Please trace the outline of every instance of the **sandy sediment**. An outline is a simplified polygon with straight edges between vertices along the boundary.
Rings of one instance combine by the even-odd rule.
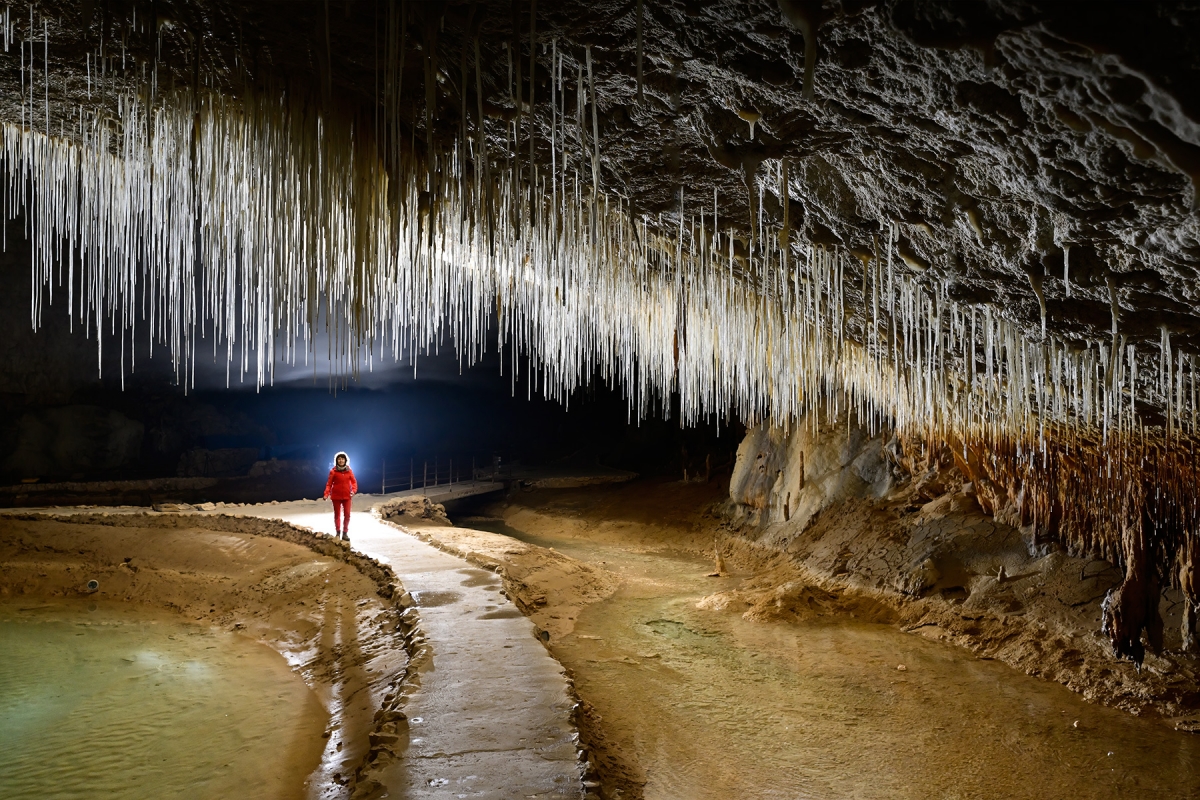
[[[843,613],[894,624],[908,632],[961,646],[981,657],[1001,661],[1029,675],[1058,682],[1093,702],[1159,718],[1181,731],[1200,728],[1200,663],[1178,649],[1178,626],[1168,627],[1168,647],[1148,655],[1142,666],[1114,657],[1109,641],[1101,634],[1101,605],[1108,590],[1120,582],[1120,572],[1107,562],[1054,550],[1031,553],[1020,531],[982,514],[970,498],[960,495],[914,507],[904,499],[889,501],[851,500],[827,510],[801,531],[784,525],[749,529],[729,524],[720,525],[719,548],[726,560],[756,574],[739,589],[708,601],[743,611],[747,619],[784,620]],[[1178,621],[1178,592],[1163,596],[1163,616]]]
[[[1148,657],[1142,667],[1115,657],[1100,631],[1100,605],[1107,590],[1121,579],[1109,563],[1055,552],[1030,555],[1019,531],[983,515],[975,505],[950,498],[915,508],[901,501],[851,500],[823,512],[805,527],[781,525],[762,527],[735,523],[723,512],[719,487],[641,482],[625,486],[519,494],[490,509],[512,527],[534,535],[544,532],[644,550],[682,550],[722,560],[724,567],[749,575],[738,588],[706,597],[702,605],[716,611],[738,610],[749,620],[785,620],[840,615],[897,625],[908,632],[962,646],[982,657],[1000,660],[1028,674],[1061,683],[1091,701],[1158,718],[1184,731],[1200,726],[1200,667],[1195,658],[1170,648]],[[1162,611],[1169,622],[1179,616],[1168,593]],[[537,573],[530,573],[528,594],[538,594]]]
[[[583,607],[608,597],[617,589],[619,579],[609,571],[567,556],[552,549],[524,543],[504,535],[467,528],[420,524],[415,520],[399,518],[404,529],[424,541],[480,567],[500,574],[504,582],[506,594],[520,610],[534,622],[543,641],[557,640],[572,631],[579,612]]]
[[[404,722],[402,707],[409,667],[409,647],[415,635],[415,610],[404,608],[403,593],[390,569],[337,542],[279,521],[243,517],[93,512],[67,515],[19,514],[0,516],[0,598],[84,597],[171,611],[194,623],[238,631],[279,651],[315,692],[330,715],[309,780],[308,797],[347,797],[372,774],[371,764],[385,751],[395,750]]]
[[[737,587],[701,599],[699,608],[766,622],[842,616],[894,625],[910,633],[960,646],[984,658],[998,660],[1031,675],[1059,682],[1091,701],[1154,717],[1182,731],[1196,728],[1200,697],[1196,660],[1168,651],[1149,658],[1140,671],[1132,663],[1114,658],[1099,630],[1099,605],[1107,589],[1120,579],[1108,564],[1057,553],[1030,555],[1018,530],[995,522],[969,503],[951,499],[914,508],[903,501],[850,501],[826,510],[804,527],[737,525],[722,509],[722,486],[643,481],[629,485],[514,494],[486,509],[510,527],[531,535],[576,540],[643,553],[685,551],[712,559],[713,568],[742,575]],[[423,538],[503,575],[514,600],[549,634],[548,647],[571,631],[581,608],[606,598],[621,585],[621,577],[599,566],[500,535],[458,528],[412,527]],[[616,789],[637,797],[644,777],[618,732],[610,731],[584,695],[577,719],[582,739],[608,793]]]

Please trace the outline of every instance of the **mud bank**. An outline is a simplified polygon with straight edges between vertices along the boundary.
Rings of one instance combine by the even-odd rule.
[[[636,715],[623,709],[643,687],[657,684],[664,697],[686,682],[694,660],[712,656],[714,675],[728,674],[728,664],[770,639],[772,646],[732,671],[748,675],[781,651],[849,636],[834,648],[856,656],[813,658],[826,673],[846,669],[845,658],[878,666],[880,646],[892,660],[865,691],[869,697],[885,686],[902,694],[913,670],[922,672],[926,694],[905,725],[925,725],[922,708],[952,708],[922,740],[930,745],[948,730],[964,727],[942,746],[970,761],[959,740],[988,749],[980,725],[1014,741],[1046,739],[1046,751],[1079,767],[1101,743],[1118,754],[1126,743],[1144,741],[1190,753],[1197,740],[1181,732],[1193,726],[1195,673],[1185,657],[1167,656],[1171,669],[1149,660],[1140,673],[1132,664],[1115,660],[1097,629],[1099,566],[1057,554],[1033,558],[1041,570],[1020,569],[1021,533],[942,502],[915,512],[899,501],[846,502],[812,515],[806,537],[781,535],[780,528],[730,519],[723,485],[641,481],[627,486],[516,493],[460,523],[494,532],[429,527],[421,533],[498,570],[515,596],[544,599],[544,605],[521,604],[547,633],[548,648],[572,673],[583,703],[579,730],[606,797],[673,797],[649,748],[645,717],[658,698],[646,697]],[[969,605],[960,591],[927,591],[939,582],[963,577],[948,568],[914,596],[908,566],[917,550],[927,555],[937,540],[955,545],[960,559],[974,570],[989,552],[1004,552],[1005,573],[993,579],[1000,591],[982,591]],[[658,639],[629,637],[620,648],[611,618],[642,615],[631,624],[661,635],[677,630],[703,644],[728,636],[733,645],[706,654],[703,647],[673,663]],[[1161,772],[1166,790],[1192,785],[1193,765],[1163,765],[1145,751],[1120,768],[1144,789]],[[789,711],[800,657],[788,661],[782,683],[769,675],[746,681],[777,683],[777,699],[752,689],[748,702],[763,702],[763,723]],[[696,690],[660,712],[666,716],[709,705],[735,707],[724,686]],[[1004,784],[1010,796],[1023,796],[1021,785],[1006,786],[1004,755],[991,759],[998,774],[977,770],[981,791]],[[699,720],[695,732],[659,730],[661,748],[678,745],[680,738],[705,739],[707,726],[726,724],[724,719]],[[1089,700],[1151,718],[1146,720],[1087,704],[1052,684],[1023,676],[994,661],[1008,663],[1031,675],[1058,681]],[[604,591],[571,592],[571,582],[553,576],[587,571]],[[1092,742],[1058,740],[1057,724],[1070,715],[1071,735],[1088,725],[1097,738]],[[896,767],[928,790],[941,778],[916,763]],[[1088,786],[1086,770],[1060,779],[1062,792]],[[847,797],[845,780],[825,775],[831,781],[817,794]],[[861,569],[869,556],[882,565],[868,584]],[[904,750],[904,730],[877,734]],[[613,670],[643,671],[637,681],[626,685]],[[867,722],[891,724],[893,710],[888,706]],[[995,696],[1003,700],[980,710],[972,698]],[[677,756],[702,764],[706,756],[683,748]],[[824,778],[818,776],[797,790],[817,790]],[[1009,731],[1009,719],[1032,715]],[[732,778],[728,791],[749,790]],[[867,679],[858,674],[842,676],[849,683]]]
[[[743,586],[710,598],[709,603],[742,611],[749,620],[796,620],[843,613],[894,624],[906,631],[961,646],[981,657],[999,660],[1029,675],[1058,682],[1090,701],[1162,719],[1169,725],[1184,731],[1200,732],[1200,666],[1193,657],[1170,648],[1147,656],[1141,667],[1113,656],[1111,645],[1101,633],[1101,608],[1106,593],[1121,582],[1121,573],[1110,563],[1057,551],[1030,556],[1020,531],[973,511],[962,497],[915,508],[904,499],[888,503],[854,501],[826,512],[803,532],[780,525],[763,529],[726,523],[717,542],[725,561],[756,573]]]
[[[834,423],[804,417],[790,429],[754,427],[742,441],[730,480],[728,498],[712,510],[718,519],[716,543],[726,558],[756,571],[757,579],[712,601],[742,610],[749,618],[786,620],[847,611],[884,619],[926,637],[949,641],[1033,675],[1059,682],[1090,700],[1140,715],[1158,716],[1181,730],[1200,731],[1200,662],[1195,658],[1193,621],[1183,591],[1166,581],[1148,594],[1142,663],[1114,656],[1114,621],[1104,604],[1118,601],[1126,567],[1071,548],[1036,523],[1022,524],[1021,502],[988,483],[976,485],[955,453],[906,445],[886,430],[870,432],[845,413]]]
[[[498,533],[461,526],[449,527],[398,517],[400,527],[423,541],[489,571],[499,573],[504,583],[505,594],[521,612],[536,624],[538,637],[545,642],[556,640],[572,632],[579,614],[586,606],[610,597],[619,585],[619,578],[609,571],[557,552],[553,547],[539,547]]]
[[[27,514],[0,516],[0,599],[86,599],[94,603],[170,613],[195,625],[236,633],[276,649],[317,695],[329,719],[315,751],[318,757],[308,767],[306,797],[345,798],[372,773],[371,764],[385,749],[393,748],[405,716],[399,709],[409,665],[408,646],[413,637],[413,613],[404,616],[403,593],[389,569],[337,542],[278,521],[220,516],[97,512],[65,515]]]
[[[1190,655],[1169,648],[1148,656],[1142,667],[1116,657],[1100,631],[1100,607],[1106,591],[1120,582],[1120,573],[1109,563],[1059,552],[1030,555],[1021,531],[982,514],[961,491],[916,507],[907,493],[889,500],[850,499],[813,514],[810,524],[782,523],[763,525],[730,517],[718,487],[699,489],[685,485],[637,483],[632,486],[582,492],[527,494],[490,510],[514,528],[532,532],[554,529],[599,542],[623,542],[648,549],[679,549],[715,560],[747,577],[736,588],[715,592],[703,602],[714,609],[738,610],[751,620],[800,620],[839,615],[892,624],[908,632],[964,647],[981,657],[997,659],[1033,676],[1056,681],[1094,702],[1157,718],[1182,730],[1200,730],[1200,664]],[[1163,615],[1174,621],[1181,615],[1167,593]]]

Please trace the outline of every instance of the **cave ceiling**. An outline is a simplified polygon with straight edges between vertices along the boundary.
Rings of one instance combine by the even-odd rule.
[[[637,214],[669,230],[679,217],[711,214],[745,234],[755,225],[776,229],[785,224],[783,166],[788,166],[787,223],[803,240],[870,256],[893,225],[903,270],[963,303],[988,305],[1037,336],[1044,305],[1047,329],[1077,343],[1106,339],[1115,322],[1130,340],[1156,342],[1164,328],[1193,351],[1200,342],[1196,301],[1200,243],[1196,210],[1200,172],[1199,6],[1190,3],[868,2],[863,1],[494,3],[333,0],[327,3],[91,0],[9,7],[13,35],[26,39],[33,19],[32,74],[45,66],[49,86],[26,86],[12,41],[0,76],[7,84],[0,116],[69,133],[78,106],[116,104],[119,91],[135,86],[207,85],[236,95],[306,92],[363,128],[378,131],[390,114],[414,151],[448,148],[474,121],[473,44],[478,39],[488,148],[497,163],[514,156],[509,134],[519,122],[518,145],[528,159],[528,131],[538,164],[550,162],[552,93],[572,119],[589,48],[595,76],[600,184]],[[127,63],[121,74],[89,75],[97,47]],[[395,92],[383,74],[390,47],[400,52]],[[530,9],[534,8],[535,79],[529,83]],[[641,94],[637,77],[641,17]],[[563,95],[551,86],[561,68]],[[521,108],[512,89],[520,76]]]

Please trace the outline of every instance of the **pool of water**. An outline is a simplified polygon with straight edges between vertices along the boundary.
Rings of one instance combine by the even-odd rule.
[[[577,538],[528,535],[495,522],[471,520],[471,526],[501,532],[609,568],[626,579],[614,597],[584,609],[573,634],[551,645],[556,656],[573,671],[580,694],[597,708],[605,726],[631,747],[646,777],[645,797],[697,800],[736,797],[781,798],[1200,798],[1200,737],[1175,732],[1158,723],[1087,703],[1062,686],[1023,675],[1000,663],[980,660],[964,650],[880,625],[835,618],[800,624],[747,622],[737,613],[699,610],[695,605],[702,596],[737,585],[740,577],[706,578],[713,564],[685,554],[591,543]]]
[[[320,763],[326,714],[315,696],[278,653],[243,636],[185,624],[171,617],[92,605],[62,604],[38,607],[0,605],[0,798],[222,798],[300,798],[309,793],[305,779]]]

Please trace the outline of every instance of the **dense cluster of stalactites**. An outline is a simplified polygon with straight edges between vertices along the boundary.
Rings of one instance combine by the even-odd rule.
[[[55,136],[10,123],[3,127],[7,215],[24,215],[33,244],[35,327],[55,291],[100,342],[106,325],[129,354],[138,332],[168,345],[183,382],[202,348],[222,348],[238,376],[269,383],[274,362],[308,358],[318,331],[328,328],[332,360],[348,373],[372,358],[409,358],[440,345],[447,333],[467,362],[482,352],[491,322],[498,321],[501,342],[533,358],[536,383],[562,399],[597,373],[626,387],[640,415],[657,399],[677,393],[684,422],[731,411],[748,418],[792,419],[814,399],[845,398],[868,420],[893,422],[902,430],[965,438],[1008,436],[1036,445],[1048,431],[1069,429],[1092,441],[1141,430],[1146,408],[1169,433],[1192,433],[1198,420],[1194,360],[1161,336],[1156,373],[1139,376],[1135,347],[1119,336],[1090,344],[1033,337],[990,307],[963,306],[907,274],[886,232],[869,259],[803,242],[795,232],[767,229],[758,213],[748,237],[720,213],[719,198],[682,198],[678,217],[670,221],[633,217],[625,200],[598,192],[560,136],[553,168],[474,171],[473,140],[429,162],[404,156],[399,169],[387,169],[370,141],[303,100],[262,97],[233,100],[216,93],[176,90],[149,107],[133,94],[121,97],[118,119],[82,115],[73,136]],[[804,192],[778,166],[762,170],[759,191]]]
[[[718,197],[680,196],[677,214],[647,218],[601,185],[596,89],[589,52],[571,70],[553,45],[549,142],[522,150],[519,57],[507,145],[485,136],[477,41],[474,50],[476,109],[461,108],[461,134],[449,148],[406,143],[398,117],[405,16],[391,14],[386,29],[382,123],[367,131],[299,93],[248,92],[238,99],[199,86],[161,92],[152,72],[141,93],[119,90],[102,58],[92,63],[117,99],[115,113],[79,108],[72,129],[51,130],[48,90],[36,98],[32,38],[22,44],[22,120],[3,123],[4,214],[23,218],[33,245],[32,324],[62,305],[99,344],[120,350],[122,376],[133,367],[134,344],[149,339],[168,348],[180,383],[189,385],[197,359],[213,352],[228,364],[230,379],[270,383],[274,366],[327,355],[337,373],[353,374],[381,359],[408,359],[450,344],[468,364],[483,354],[493,324],[513,372],[528,362],[530,386],[562,400],[596,376],[624,387],[636,417],[676,395],[682,423],[729,414],[787,425],[809,409],[849,405],[866,424],[930,443],[950,443],[971,477],[994,484],[993,507],[1081,549],[1125,562],[1133,578],[1145,574],[1147,558],[1199,595],[1195,498],[1197,410],[1194,357],[1175,350],[1164,328],[1150,375],[1114,322],[1111,340],[1067,341],[1045,332],[1033,333],[989,306],[966,306],[906,270],[896,248],[896,225],[882,219],[871,254],[813,245],[787,226],[772,229],[761,210],[764,192],[790,198],[806,192],[780,160],[764,162],[750,188],[750,220],[730,220]],[[1132,653],[1145,622],[1132,588],[1113,605],[1114,645]],[[6,49],[14,29],[10,14],[0,19]],[[431,129],[435,100],[427,97],[426,128]],[[431,47],[425,82],[433,87]]]

